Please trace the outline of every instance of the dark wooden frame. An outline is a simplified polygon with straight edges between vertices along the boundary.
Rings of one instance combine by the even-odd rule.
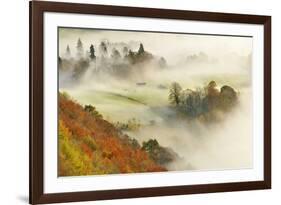
[[[265,16],[206,12],[175,10],[170,10],[150,8],[142,8],[81,4],[67,3],[49,2],[31,1],[30,4],[30,97],[30,192],[30,204],[37,204],[63,202],[68,202],[98,200],[128,198],[190,194],[247,190],[262,189],[271,189],[271,16]],[[254,24],[263,25],[264,29],[264,180],[260,181],[229,183],[195,185],[160,187],[130,189],[99,191],[93,191],[66,193],[44,194],[43,189],[43,116],[43,83],[44,79],[43,72],[43,12],[83,13],[81,14],[95,14],[117,16],[126,16],[175,19],[220,22]]]

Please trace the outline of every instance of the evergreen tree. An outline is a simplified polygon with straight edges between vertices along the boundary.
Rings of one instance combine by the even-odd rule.
[[[91,44],[90,49],[90,56],[91,60],[95,60],[96,59],[94,46]]]
[[[82,57],[84,52],[83,49],[83,44],[80,38],[79,38],[77,42],[77,48],[76,46],[77,50],[77,55],[80,59]]]
[[[135,62],[136,57],[135,59],[135,53],[130,49],[128,52],[128,53],[125,57],[130,63],[134,64]]]
[[[141,42],[138,52],[138,54],[140,54],[144,53],[144,48],[142,43]]]
[[[69,45],[67,45],[66,52],[66,54],[65,54],[67,58],[71,57],[71,51]]]

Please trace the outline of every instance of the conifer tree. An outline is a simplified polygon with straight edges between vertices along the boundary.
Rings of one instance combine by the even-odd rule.
[[[144,48],[142,43],[141,42],[138,52],[138,54],[140,54],[144,53]]]
[[[90,56],[91,60],[95,60],[96,59],[94,46],[91,44],[90,49]]]
[[[82,56],[83,58],[83,52],[84,54],[83,48],[83,44],[80,38],[79,38],[77,42],[77,48],[76,46],[77,50],[77,57],[81,58]]]
[[[66,56],[67,58],[71,57],[71,51],[69,45],[67,45],[66,52]]]

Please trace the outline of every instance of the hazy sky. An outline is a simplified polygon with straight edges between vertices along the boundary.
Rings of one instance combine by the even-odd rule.
[[[187,55],[194,54],[201,52],[204,52],[212,57],[219,58],[232,53],[242,56],[246,56],[252,53],[252,37],[213,36],[215,35],[174,34],[164,33],[141,32],[123,31],[99,30],[91,29],[90,29],[59,28],[59,44],[60,54],[64,53],[67,45],[69,45],[71,50],[74,51],[78,38],[81,38],[87,51],[90,44],[97,46],[101,40],[107,39],[109,41],[114,43],[119,42],[123,42],[127,43],[133,41],[142,42],[145,49],[155,55],[162,56],[171,61],[176,58],[186,57]]]

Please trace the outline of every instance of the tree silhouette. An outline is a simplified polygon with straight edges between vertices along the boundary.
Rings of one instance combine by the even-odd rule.
[[[220,95],[220,107],[225,110],[232,108],[237,102],[238,99],[236,91],[231,87],[226,85],[225,84],[222,88],[221,86]]]
[[[105,42],[103,40],[100,44],[99,48],[100,52],[103,56],[106,56],[107,54],[107,47]]]
[[[174,104],[178,106],[180,103],[180,99],[182,88],[179,83],[175,82],[173,82],[170,88],[169,101],[170,99],[171,104]]]
[[[219,96],[220,94],[218,88],[217,90],[217,85],[215,81],[213,81],[209,82],[209,83],[206,88],[205,88],[207,92],[206,92],[207,94],[208,108],[210,110],[218,106],[219,102]]]
[[[167,63],[164,57],[161,57],[158,62],[160,67],[163,68],[165,68],[167,65]]]
[[[94,46],[91,44],[90,49],[90,56],[91,60],[95,60],[96,59]]]
[[[83,51],[84,53],[83,48],[83,44],[80,38],[79,38],[77,42],[77,48],[76,46],[77,50],[77,55],[80,59],[83,55]]]
[[[217,87],[217,85],[215,81],[211,81],[207,86],[207,92],[208,96],[218,96],[219,94],[219,90],[215,87]]]
[[[115,48],[113,48],[111,56],[114,60],[117,60],[121,58],[120,52]]]
[[[144,48],[142,43],[141,42],[138,52],[138,54],[143,54],[144,52]]]
[[[124,56],[126,56],[127,55],[129,50],[128,47],[125,46],[125,48],[124,46],[122,51]]]
[[[71,55],[71,51],[69,45],[67,45],[66,52],[66,54],[65,54],[68,59]]]

